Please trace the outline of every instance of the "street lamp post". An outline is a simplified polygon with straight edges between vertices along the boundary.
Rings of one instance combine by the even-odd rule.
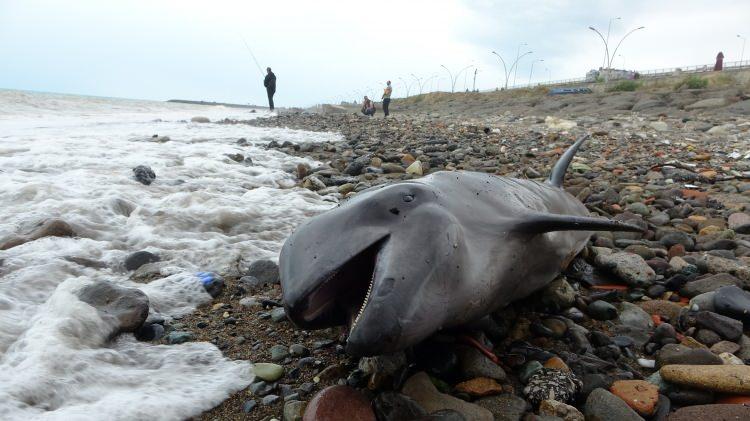
[[[451,92],[453,93],[455,90],[455,85],[461,73],[470,68],[474,65],[470,65],[463,68],[456,73],[455,78],[453,75],[447,67],[441,64],[441,68],[442,66],[449,74],[450,81],[451,85]]]
[[[608,25],[607,35],[606,38],[606,42],[609,43],[609,39],[613,20],[619,20],[622,18],[620,17],[616,17],[614,18],[610,18]],[[605,60],[607,59],[609,58],[605,58]],[[605,63],[606,65],[606,62]]]
[[[597,34],[598,34],[604,44],[605,48],[605,61],[603,67],[606,68],[609,60],[609,56],[608,43],[604,36],[596,29],[592,26],[589,26],[589,29],[593,31]]]
[[[519,61],[522,56],[519,56],[520,52],[521,46],[525,46],[529,44],[526,43],[520,43],[517,49],[516,63]],[[516,84],[517,70],[517,66],[514,73],[514,81],[513,85],[515,86]]]
[[[441,68],[442,66],[449,74],[449,80],[452,84],[453,78],[452,73],[450,71],[446,66],[441,64]],[[439,86],[439,79],[438,81],[438,88]],[[453,92],[453,90],[450,91]]]
[[[505,81],[504,87],[506,90],[508,86],[509,74],[504,60],[497,52],[493,51],[492,50],[492,54],[496,55],[498,57],[502,64],[504,69]]]
[[[421,79],[416,76],[412,72],[411,75],[416,81],[418,85],[419,89],[419,93],[421,96],[422,92],[422,84]]]
[[[525,56],[533,53],[533,51],[529,51],[519,56],[516,60],[512,65],[510,70],[511,72],[514,71],[514,67],[517,73],[517,66],[521,58],[522,58]],[[515,87],[515,76],[514,78],[514,82],[513,86]],[[507,81],[506,83],[506,88],[507,86]]]
[[[740,67],[742,67],[744,59],[745,43],[746,45],[747,38],[742,36],[743,35],[738,34],[737,37],[743,40],[741,54]]]
[[[469,73],[470,72],[466,72],[464,75],[465,79],[464,80],[464,89],[466,92],[468,84],[467,82]],[[473,67],[475,68],[474,81],[476,77],[476,66],[470,65],[469,68]]]
[[[426,87],[427,85],[428,80],[430,83],[429,87],[427,91],[428,93],[432,91],[432,87],[433,83],[432,81],[439,75],[434,74],[422,81],[422,86]]]
[[[532,61],[530,73],[529,80],[528,84],[531,85],[531,81],[533,73],[534,66],[535,62],[544,62],[544,59],[536,59]]]
[[[634,29],[627,33],[620,41],[615,48],[612,54],[612,59],[617,55],[617,51],[622,43],[628,36],[637,31],[645,28],[645,26],[641,26],[639,27]],[[611,62],[610,62],[608,67],[611,67]]]
[[[607,39],[595,28],[593,26],[589,26],[589,29],[595,32],[601,38],[603,42],[605,47],[606,63],[605,71],[611,68],[612,61],[617,55],[617,51],[621,45],[624,40],[633,33],[646,27],[641,26],[632,30],[625,34],[622,38],[618,43],[611,55],[610,55],[609,51],[609,47]],[[608,78],[609,72],[605,72],[605,82]]]
[[[475,68],[473,79],[473,83],[472,92],[476,91],[476,78],[478,70],[478,68]]]

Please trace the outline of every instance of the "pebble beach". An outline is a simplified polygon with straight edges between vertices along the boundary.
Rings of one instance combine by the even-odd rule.
[[[750,120],[746,114],[725,111],[715,106],[679,110],[679,116],[642,112],[551,115],[507,112],[483,118],[469,112],[438,116],[416,112],[385,119],[363,117],[349,110],[324,113],[290,113],[252,121],[226,120],[219,123],[342,133],[344,140],[338,143],[300,144],[269,143],[268,147],[324,163],[316,168],[299,164],[294,171],[299,186],[339,201],[375,185],[417,178],[435,171],[478,171],[505,176],[543,180],[561,153],[583,132],[593,136],[575,157],[565,181],[565,189],[596,214],[642,226],[645,234],[597,232],[567,270],[544,289],[495,313],[482,329],[441,333],[416,347],[397,354],[357,359],[344,354],[345,330],[331,329],[310,332],[297,329],[284,318],[278,278],[258,269],[274,267],[270,260],[230,285],[218,302],[193,314],[202,338],[214,338],[231,358],[246,358],[249,348],[254,359],[275,371],[200,418],[205,419],[331,419],[458,420],[659,420],[716,419],[742,419],[750,416],[750,373],[745,368],[750,359],[750,340],[743,325],[750,311],[750,215],[747,210],[750,197]],[[721,98],[707,103],[741,106]]]
[[[415,109],[412,103],[394,101],[390,118],[358,116],[356,106],[331,106],[315,110],[285,110],[273,115],[197,116],[165,122],[144,121],[127,140],[157,157],[170,151],[169,166],[156,161],[118,163],[117,182],[179,208],[190,201],[176,200],[185,189],[227,200],[216,206],[203,199],[201,211],[187,206],[184,225],[153,240],[142,231],[165,220],[148,198],[133,196],[109,205],[124,217],[139,216],[141,226],[122,244],[96,233],[85,217],[73,217],[58,208],[36,225],[5,226],[0,244],[4,280],[21,279],[20,263],[45,267],[26,258],[32,247],[66,247],[52,259],[59,273],[79,279],[46,289],[52,301],[73,298],[98,310],[97,340],[85,344],[95,350],[115,339],[114,355],[146,349],[153,358],[170,350],[184,365],[157,368],[151,375],[186,380],[171,383],[184,399],[167,403],[163,419],[238,420],[360,419],[365,420],[633,420],[743,419],[750,417],[750,337],[744,327],[750,313],[750,119],[746,111],[749,99],[736,91],[680,92],[695,101],[680,105],[674,101],[636,111],[631,106],[644,98],[632,97],[630,109],[618,110],[596,101],[619,104],[616,94],[591,96],[585,111],[515,104],[489,114],[484,107],[453,108],[437,100],[429,109]],[[415,347],[393,354],[355,359],[344,352],[347,331],[340,327],[308,332],[291,325],[284,312],[277,262],[278,249],[294,226],[374,186],[422,177],[436,171],[476,171],[500,176],[544,180],[563,151],[584,133],[592,135],[570,165],[563,188],[595,214],[642,227],[643,233],[597,232],[567,269],[543,289],[490,315],[481,325],[439,333]],[[193,232],[197,220],[211,220],[194,244],[201,252],[184,254],[174,232]],[[246,214],[236,208],[255,201],[274,212]],[[70,248],[87,238],[95,238],[106,251]],[[153,393],[168,401],[170,392],[147,388],[133,399]],[[153,416],[158,404],[127,416]],[[175,173],[185,163],[200,163],[193,172]],[[26,152],[10,149],[3,152],[9,158]],[[16,352],[21,342],[10,342],[9,352]],[[554,102],[580,102],[579,96]],[[39,396],[33,384],[28,396]],[[116,286],[99,281],[107,276]],[[233,176],[221,182],[217,174]]]

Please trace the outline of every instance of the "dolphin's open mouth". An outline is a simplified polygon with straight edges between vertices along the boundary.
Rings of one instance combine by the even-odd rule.
[[[355,328],[368,303],[375,280],[375,272],[379,253],[387,242],[388,236],[377,241],[322,278],[324,280],[303,299],[298,313],[292,317],[300,320],[305,326],[310,327],[338,325],[348,325],[350,332]]]

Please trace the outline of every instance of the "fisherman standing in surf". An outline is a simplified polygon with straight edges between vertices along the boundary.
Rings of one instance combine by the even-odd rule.
[[[269,107],[272,112],[274,110],[274,106],[273,97],[275,93],[276,89],[276,76],[272,71],[270,67],[267,67],[267,74],[264,79],[264,85],[266,89],[268,97]]]

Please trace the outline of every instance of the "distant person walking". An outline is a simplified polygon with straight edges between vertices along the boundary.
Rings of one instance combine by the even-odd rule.
[[[716,62],[714,67],[714,71],[722,71],[723,69],[723,61],[724,57],[723,52],[719,52],[716,58]]]
[[[387,85],[382,96],[383,110],[385,117],[388,117],[389,113],[389,105],[391,97],[392,92],[391,81],[387,81]]]
[[[268,97],[269,107],[271,111],[274,111],[274,106],[273,97],[275,93],[276,89],[276,76],[272,71],[270,67],[267,67],[267,74],[264,79],[264,85],[266,89]]]

